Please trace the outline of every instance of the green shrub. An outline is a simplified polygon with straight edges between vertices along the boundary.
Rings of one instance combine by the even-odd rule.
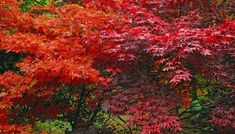
[[[71,132],[72,130],[72,128],[69,122],[64,121],[60,120],[48,120],[46,121],[38,121],[35,126],[35,129],[37,133],[39,133],[43,131],[46,132],[54,134],[65,134],[67,132]]]

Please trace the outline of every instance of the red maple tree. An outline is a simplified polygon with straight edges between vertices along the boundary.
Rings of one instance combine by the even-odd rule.
[[[233,0],[221,1],[210,0],[206,1],[196,0],[91,0],[84,0],[81,6],[77,4],[67,4],[60,6],[51,5],[43,7],[32,7],[32,12],[22,13],[19,7],[20,3],[16,0],[1,0],[0,5],[0,49],[10,52],[27,55],[16,64],[20,71],[16,72],[8,71],[0,75],[0,127],[1,133],[28,132],[32,131],[30,126],[39,118],[54,118],[61,113],[67,115],[72,121],[74,127],[77,125],[82,103],[86,102],[89,109],[95,110],[103,104],[107,105],[107,110],[115,115],[129,115],[129,119],[126,123],[130,126],[135,125],[140,128],[142,133],[159,133],[170,132],[174,133],[183,130],[183,121],[177,107],[189,108],[197,95],[198,87],[201,83],[195,77],[199,75],[204,78],[213,81],[213,88],[230,88],[228,98],[234,97],[234,87],[235,25],[235,20],[231,19]],[[232,100],[227,103],[214,103],[211,112],[213,114],[211,122],[234,129],[234,112],[232,108]],[[74,98],[76,106],[63,102],[57,102],[53,101],[57,93],[66,90]],[[8,30],[14,31],[9,35]]]

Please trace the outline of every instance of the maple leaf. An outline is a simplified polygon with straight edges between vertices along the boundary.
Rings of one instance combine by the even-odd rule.
[[[190,81],[191,80],[190,76],[191,78],[191,74],[187,71],[183,70],[177,70],[176,73],[176,75],[174,75],[170,82],[170,83],[177,84],[181,82],[182,80],[186,81]]]

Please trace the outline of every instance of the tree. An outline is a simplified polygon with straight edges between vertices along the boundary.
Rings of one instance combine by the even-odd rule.
[[[17,72],[7,71],[0,76],[0,115],[1,133],[7,133],[32,131],[30,126],[38,119],[53,118],[60,114],[71,122],[75,129],[81,118],[81,113],[88,113],[87,121],[93,121],[103,105],[106,110],[117,116],[122,115],[128,115],[127,125],[140,127],[142,133],[158,133],[183,131],[183,128],[188,129],[188,121],[193,119],[197,114],[198,128],[200,132],[206,129],[200,124],[204,113],[206,113],[208,127],[214,128],[213,122],[227,128],[223,131],[229,131],[234,128],[234,111],[232,107],[232,99],[234,92],[234,59],[235,53],[234,36],[235,22],[232,15],[231,6],[234,1],[213,1],[187,0],[167,0],[162,1],[146,0],[133,1],[129,0],[118,1],[114,0],[84,0],[81,5],[75,4],[65,4],[57,7],[53,3],[46,6],[33,6],[30,12],[23,13],[18,6],[22,3],[15,0],[2,0],[0,4],[0,27],[0,48],[5,51],[26,55],[16,64],[19,69]],[[224,97],[229,102],[221,102],[220,96]],[[213,99],[212,94],[219,97]],[[221,112],[226,114],[221,117]],[[211,128],[209,131],[217,131]],[[217,94],[215,90],[222,93]],[[9,34],[9,30],[13,32]]]

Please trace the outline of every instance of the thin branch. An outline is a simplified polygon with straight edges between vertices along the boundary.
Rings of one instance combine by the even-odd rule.
[[[119,119],[126,124],[126,121],[124,120],[119,116],[118,117]],[[129,130],[130,134],[132,134],[132,129],[128,126],[127,126]]]

